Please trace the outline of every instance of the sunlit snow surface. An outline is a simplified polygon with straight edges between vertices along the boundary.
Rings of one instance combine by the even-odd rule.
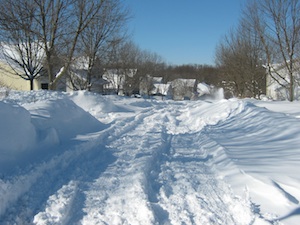
[[[267,102],[248,100],[171,101],[112,96],[103,96],[87,92],[63,93],[42,91],[32,92],[12,92],[0,102],[0,224],[157,224],[300,224],[300,102]]]

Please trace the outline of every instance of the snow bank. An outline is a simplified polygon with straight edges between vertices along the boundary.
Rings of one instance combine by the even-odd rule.
[[[102,124],[96,119],[73,102],[69,99],[59,99],[53,100],[39,101],[32,104],[26,104],[25,106],[30,112],[32,116],[32,122],[36,128],[39,132],[40,138],[48,139],[51,134],[50,142],[56,142],[55,137],[56,135],[60,142],[67,141],[76,136],[82,134],[98,131],[103,128]]]
[[[103,124],[68,98],[63,93],[53,92],[36,91],[30,92],[21,92],[11,91],[8,97],[5,98],[5,101],[0,101],[0,151],[1,157],[0,159],[1,169],[4,164],[9,165],[9,160],[14,160],[18,158],[26,156],[26,152],[31,155],[35,151],[40,151],[69,141],[79,135],[98,131],[104,128]]]
[[[214,162],[222,175],[231,185],[235,193],[241,196],[247,192],[254,203],[254,210],[266,219],[272,221],[276,218],[280,218],[289,224],[297,224],[296,212],[299,208],[300,194],[300,177],[299,173],[300,165],[300,120],[282,113],[273,112],[261,107],[257,107],[251,103],[245,101],[244,106],[244,110],[240,113],[221,122],[215,126],[211,126],[206,129],[206,134],[215,141],[215,145],[219,147],[215,153]],[[273,108],[279,110],[280,103],[274,103]],[[270,103],[260,103],[258,104],[262,106],[270,105]],[[288,111],[287,109],[281,106],[281,110]]]
[[[70,94],[70,98],[78,105],[89,112],[94,116],[105,113],[116,112],[128,111],[128,110],[122,107],[118,106],[113,103],[113,101],[109,100],[109,96],[102,96],[96,93],[89,92],[85,91],[77,91],[79,92],[74,92]]]
[[[1,123],[0,132],[0,153],[2,158],[9,153],[13,153],[13,154],[27,150],[33,147],[36,142],[36,138],[37,134],[35,128],[31,122],[30,114],[27,110],[22,107],[18,105],[14,105],[5,103],[0,101],[0,125]]]
[[[170,133],[174,134],[193,133],[201,131],[205,126],[210,125],[214,125],[231,117],[240,113],[244,108],[244,102],[234,99],[230,100],[224,100],[211,102],[201,101],[192,102],[188,103],[184,109],[180,111],[180,115],[177,117],[175,122],[166,124]]]
[[[290,101],[263,101],[251,100],[255,105],[263,107],[272,111],[284,113],[288,115],[293,116],[297,118],[300,118],[300,101],[288,102]]]

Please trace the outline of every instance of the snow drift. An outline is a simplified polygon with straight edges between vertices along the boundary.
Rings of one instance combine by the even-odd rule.
[[[2,159],[10,153],[14,154],[18,154],[18,153],[29,149],[34,147],[36,140],[37,134],[35,128],[31,122],[30,114],[27,110],[22,107],[18,105],[14,105],[5,103],[0,101],[0,125],[1,123],[0,132],[0,154],[2,155]]]
[[[79,135],[97,131],[103,129],[103,124],[69,99],[61,96],[57,98],[57,93],[53,94],[51,98],[47,99],[40,93],[33,92],[29,97],[22,94],[23,100],[18,98],[20,92],[11,93],[11,98],[7,98],[4,102],[0,102],[0,152],[2,156],[0,159],[0,168],[10,164],[10,160],[16,160],[29,154],[36,154],[35,152],[40,152],[60,144],[65,144],[75,138]]]

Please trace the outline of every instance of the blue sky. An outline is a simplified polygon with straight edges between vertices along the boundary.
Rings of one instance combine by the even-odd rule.
[[[166,62],[172,64],[214,64],[214,58],[216,46],[224,35],[237,24],[241,14],[241,10],[245,0],[126,0],[125,2],[128,6],[133,16],[129,24],[129,28],[134,42],[142,49],[154,52],[163,57]]]

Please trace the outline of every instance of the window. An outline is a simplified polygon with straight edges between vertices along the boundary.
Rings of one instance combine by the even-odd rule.
[[[48,83],[41,83],[41,89],[46,90],[48,90]]]

